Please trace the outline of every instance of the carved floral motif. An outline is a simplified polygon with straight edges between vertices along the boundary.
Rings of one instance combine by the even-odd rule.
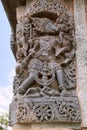
[[[79,109],[78,100],[76,97],[68,99],[68,97],[63,98],[59,97],[54,97],[48,98],[50,97],[40,98],[26,98],[25,96],[24,101],[24,102],[18,103],[16,113],[16,117],[15,121],[17,122],[17,121],[21,123],[38,122],[55,122],[57,121],[64,122],[68,121],[67,122],[77,123],[75,122],[79,123],[81,121],[80,117],[80,113]],[[20,102],[20,100],[18,101]]]
[[[17,118],[19,122],[22,121],[20,122],[24,121],[22,122],[28,121],[26,120],[27,118],[27,111],[28,113],[26,106],[22,103],[23,104],[19,103],[17,107],[17,111],[16,112]]]

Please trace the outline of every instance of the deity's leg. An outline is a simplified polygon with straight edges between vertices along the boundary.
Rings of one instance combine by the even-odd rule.
[[[25,93],[30,86],[31,88],[31,86],[34,82],[35,81],[35,77],[34,74],[30,74],[28,78],[22,83],[18,91],[19,94],[25,94]]]
[[[62,68],[59,68],[56,72],[58,84],[59,84],[59,88],[60,90],[64,90],[64,79],[63,72]]]

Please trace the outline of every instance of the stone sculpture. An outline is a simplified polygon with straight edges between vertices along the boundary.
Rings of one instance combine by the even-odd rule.
[[[31,3],[28,10],[26,12],[21,18],[17,24],[16,29],[16,56],[17,62],[16,71],[16,75],[14,78],[13,86],[14,96],[13,101],[10,107],[11,111],[11,118],[14,114],[14,119],[11,119],[11,123],[20,122],[18,123],[44,122],[73,122],[79,124],[81,120],[80,117],[80,112],[76,90],[76,57],[75,55],[76,51],[75,32],[73,15],[69,13],[63,4],[63,2],[58,2],[57,0],[53,1],[54,0],[47,1],[49,0],[40,1],[42,0],[38,0]],[[15,109],[14,112],[12,112],[12,109]]]

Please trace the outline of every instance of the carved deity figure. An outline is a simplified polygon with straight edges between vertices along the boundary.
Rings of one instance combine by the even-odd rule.
[[[12,119],[12,123],[15,124],[15,122],[20,123],[45,122],[55,122],[62,123],[66,122],[67,126],[70,122],[79,128],[78,126],[80,123],[80,114],[78,100],[76,93],[76,57],[75,55],[76,51],[76,47],[74,29],[74,22],[73,15],[71,15],[69,11],[65,8],[63,0],[35,0],[31,1],[28,8],[27,7],[25,13],[18,21],[16,28],[16,43],[15,45],[17,65],[16,68],[16,76],[14,77],[13,86],[14,97],[10,108],[12,113],[11,117]]]
[[[19,68],[20,69],[19,74],[19,76],[22,71],[22,75],[24,73],[27,68],[27,70],[28,74],[25,75],[27,75],[21,83],[17,90],[19,94],[23,94],[30,92],[32,88],[33,89],[32,92],[35,89],[36,92],[38,87],[40,92],[46,89],[43,89],[49,87],[47,88],[53,89],[53,86],[51,85],[54,85],[58,92],[58,96],[60,91],[61,92],[67,89],[75,88],[75,86],[67,83],[66,85],[65,81],[66,75],[65,70],[67,67],[73,60],[75,56],[75,49],[74,30],[74,23],[72,17],[73,16],[70,16],[66,13],[64,13],[54,21],[46,17],[42,18],[38,17],[31,17],[27,14],[26,16],[21,23],[17,25],[16,38],[17,44],[16,42],[17,48],[16,57],[18,62],[18,66],[15,68]],[[55,92],[56,94],[56,90],[54,88]],[[72,77],[73,73],[71,76]],[[37,87],[34,86],[36,85]]]

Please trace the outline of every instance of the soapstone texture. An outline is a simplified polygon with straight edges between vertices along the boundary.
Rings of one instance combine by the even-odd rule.
[[[77,63],[77,91],[79,99],[81,111],[82,123],[82,127],[87,127],[87,40],[86,27],[86,23],[85,18],[86,20],[85,9],[85,4],[84,0],[74,0],[74,9],[75,25],[75,33],[76,37],[77,49],[76,55]]]
[[[74,128],[79,129],[81,122],[81,118],[79,102],[76,90],[77,89],[76,80],[77,80],[76,75],[77,70],[76,55],[77,48],[75,37],[75,24],[73,12],[68,9],[70,3],[66,4],[65,0],[53,0],[55,1],[49,0],[37,0],[31,1],[27,0],[26,6],[21,6],[16,8],[17,18],[16,30],[15,39],[13,34],[12,37],[12,44],[14,43],[16,44],[11,47],[15,48],[15,54],[17,65],[15,69],[16,73],[13,82],[13,88],[14,96],[11,104],[10,105],[10,121],[9,119],[11,125],[19,124],[44,123],[57,123],[63,125],[63,123],[70,128]]]

